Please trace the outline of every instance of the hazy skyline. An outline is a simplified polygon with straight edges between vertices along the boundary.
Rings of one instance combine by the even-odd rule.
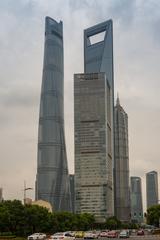
[[[36,172],[37,157],[38,123],[40,93],[42,78],[43,55],[44,45],[44,32],[45,16],[49,16],[58,21],[63,20],[64,38],[64,47],[65,119],[66,138],[69,169],[70,173],[74,172],[73,112],[73,74],[83,72],[83,30],[93,25],[112,18],[113,20],[115,97],[118,89],[121,104],[128,115],[129,132],[130,176],[138,176],[142,177],[143,189],[143,200],[145,200],[145,173],[149,171],[155,170],[159,172],[159,166],[160,150],[159,146],[160,124],[160,97],[159,93],[160,85],[160,69],[159,65],[160,59],[160,34],[159,30],[160,18],[159,12],[160,4],[159,0],[137,0],[133,1],[127,0],[87,0],[56,0],[52,1],[46,0],[2,0],[0,3],[0,12],[1,16],[0,29],[0,50],[1,54],[0,61],[0,130],[1,134],[0,143],[0,187],[3,186],[5,199],[23,198],[23,181],[26,180],[28,187],[34,187]],[[29,191],[26,196],[34,197],[34,191]]]

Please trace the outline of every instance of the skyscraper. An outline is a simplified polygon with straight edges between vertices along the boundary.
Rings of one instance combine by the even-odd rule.
[[[69,175],[70,179],[70,187],[71,195],[72,209],[73,213],[75,210],[75,190],[74,181],[75,175],[73,174],[71,174]]]
[[[134,222],[139,223],[143,222],[143,213],[142,196],[141,179],[140,177],[131,177],[131,220]]]
[[[63,48],[63,28],[61,20],[59,23],[49,17],[46,17],[45,26],[45,45],[44,54],[43,73],[41,93],[39,122],[38,141],[38,161],[37,168],[36,191],[36,199],[41,199],[50,202],[54,210],[71,210],[70,188],[66,152],[64,129],[64,91],[63,87],[64,83]]]
[[[0,202],[2,202],[3,198],[3,190],[4,189],[0,188]]]
[[[74,80],[74,91],[75,103],[74,107],[75,135],[75,204],[76,212],[89,212],[94,214],[98,221],[105,221],[105,218],[114,215],[113,188],[113,160],[114,154],[113,131],[113,100],[114,94],[113,71],[113,44],[112,21],[110,20],[89,28],[84,31],[84,74],[76,74]],[[100,41],[92,42],[92,38],[103,33],[103,37]]]
[[[151,171],[146,174],[146,190],[147,204],[147,208],[151,207],[151,206],[159,204],[158,203],[158,175],[156,171]]]
[[[108,140],[110,136],[106,129],[111,116],[107,116],[107,109],[112,107],[107,104],[108,95],[107,97],[107,81],[104,73],[90,73],[88,74],[76,74],[74,86],[75,92],[75,164],[75,182],[76,186],[75,190],[76,202],[76,212],[80,213],[83,212],[93,213],[98,221],[103,222],[105,219],[113,214],[113,202],[111,197],[113,189],[112,186],[112,170],[110,164],[110,160],[108,156],[112,154],[111,144]]]
[[[114,186],[115,210],[115,214],[120,221],[126,222],[130,221],[130,216],[131,212],[130,205],[130,199],[129,178],[129,160],[128,139],[128,118],[127,114],[124,110],[120,104],[119,97],[117,97],[117,100],[116,105],[114,111],[114,130],[115,150],[114,159],[115,157],[114,164]]]
[[[106,74],[106,78],[110,87],[111,93],[111,99],[115,99],[114,98],[114,89],[113,58],[113,31],[112,20],[107,20],[109,21],[106,21],[91,27],[85,30],[84,31],[84,72],[87,73],[94,73],[103,72]],[[113,100],[111,100],[112,109],[111,110],[113,114],[113,109],[114,105],[112,101]]]

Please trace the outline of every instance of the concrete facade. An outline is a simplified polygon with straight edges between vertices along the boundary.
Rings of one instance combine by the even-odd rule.
[[[158,175],[156,171],[151,171],[146,174],[146,193],[147,205],[147,209],[152,206],[155,205],[159,204],[158,203]]]
[[[64,129],[64,76],[63,43],[63,26],[61,20],[59,23],[50,17],[46,17],[45,28],[45,44],[44,55],[43,72],[41,92],[39,121],[38,142],[38,162],[37,167],[36,190],[36,200],[43,200],[50,203],[55,211],[60,211],[62,210],[71,211],[70,186],[67,162]]]
[[[142,195],[141,178],[139,177],[131,177],[131,220],[136,223],[142,223],[143,221],[143,212]]]
[[[129,222],[131,218],[130,194],[129,181],[129,158],[128,137],[128,116],[120,104],[119,98],[117,98],[117,102],[114,111],[114,135],[115,147],[115,151],[114,158],[115,156],[114,165],[114,187],[115,209],[115,214],[118,219],[124,222]]]

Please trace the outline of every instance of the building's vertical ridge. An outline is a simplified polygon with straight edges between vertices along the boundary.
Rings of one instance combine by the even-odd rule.
[[[63,48],[63,25],[61,21],[59,23],[50,17],[46,17],[45,26],[45,46],[44,53],[43,72],[41,92],[40,109],[38,139],[38,161],[37,168],[36,191],[36,198],[50,202],[54,210],[71,210],[70,188],[69,179],[64,132],[64,71]]]

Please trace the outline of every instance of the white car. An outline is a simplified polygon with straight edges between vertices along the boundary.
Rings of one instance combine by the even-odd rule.
[[[46,239],[46,234],[42,233],[35,233],[29,236],[28,237],[27,239],[30,240],[42,240]]]
[[[51,235],[49,239],[52,240],[75,240],[75,237],[73,236],[74,235],[69,232],[59,232],[61,233],[56,233],[52,235]]]
[[[107,231],[102,231],[99,236],[102,237],[107,237],[108,231],[106,230]]]
[[[125,230],[122,230],[119,235],[119,238],[129,238],[129,231]]]
[[[96,231],[87,231],[86,233],[85,231],[84,238],[85,239],[94,239],[98,238],[100,233]]]

